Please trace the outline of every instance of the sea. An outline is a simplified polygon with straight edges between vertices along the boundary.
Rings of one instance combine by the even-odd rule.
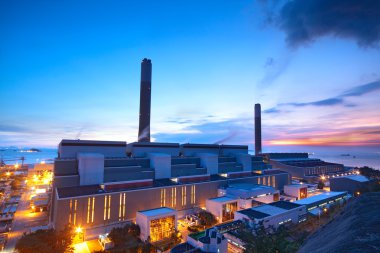
[[[308,152],[310,158],[318,158],[328,162],[332,162],[344,164],[346,166],[358,167],[365,166],[371,167],[380,170],[380,147],[340,146],[329,146],[325,147],[317,146],[263,146],[263,152]],[[27,152],[28,148],[0,148],[0,158],[7,164],[21,164],[21,158],[24,157],[24,164],[31,164],[43,162],[48,163],[52,163],[57,156],[57,149],[49,148],[37,148],[41,152]]]

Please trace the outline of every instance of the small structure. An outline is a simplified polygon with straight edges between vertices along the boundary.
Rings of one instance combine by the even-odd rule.
[[[368,186],[373,182],[366,177],[361,175],[347,175],[349,176],[336,177],[330,178],[330,190],[333,191],[346,191],[350,193],[351,194],[357,194],[359,191],[359,195],[362,189]]]
[[[163,240],[167,238],[170,238],[175,231],[177,227],[177,211],[173,209],[165,207],[160,207],[162,208],[151,209],[137,212],[136,217],[136,223],[140,228],[140,236],[141,240],[146,241],[155,242]]]
[[[308,186],[304,184],[292,184],[290,185],[285,185],[284,188],[284,193],[289,196],[296,197],[298,201],[299,200],[302,199],[307,198],[308,188]]]
[[[224,196],[222,197],[213,198],[206,200],[206,209],[211,213],[217,218],[218,222],[224,222],[235,219],[234,218],[234,214],[238,209],[238,199]]]
[[[173,248],[170,252],[173,253],[198,253],[202,252],[213,253],[228,253],[228,242],[226,238],[220,233],[216,227],[214,227],[198,233],[195,233],[187,236],[187,242],[180,244]]]
[[[328,208],[332,205],[338,203],[336,202],[341,202],[345,199],[348,198],[347,192],[326,192],[318,195],[317,195],[294,202],[294,203],[302,205],[304,205],[307,207],[307,211],[314,215],[318,215],[320,213],[320,209],[318,208]]]
[[[248,220],[251,227],[255,227],[261,224],[266,228],[272,227],[276,230],[280,225],[284,225],[290,223],[298,223],[306,220],[307,210],[306,212],[306,207],[300,204],[284,201],[275,202],[247,209],[238,211],[235,216],[235,220]]]
[[[280,195],[280,191],[272,187],[264,185],[244,183],[233,183],[235,184],[230,184],[226,187],[217,191],[220,196],[224,195],[230,197],[239,199],[239,208],[244,209],[249,208],[255,205],[253,202],[268,203],[274,202],[279,200]]]

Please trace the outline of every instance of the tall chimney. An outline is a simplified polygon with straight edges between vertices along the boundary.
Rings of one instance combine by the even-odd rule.
[[[262,152],[262,144],[261,127],[261,105],[259,104],[255,104],[255,155],[261,154]]]
[[[139,121],[139,125],[138,142],[150,142],[150,122],[151,100],[151,87],[152,65],[150,59],[144,58],[141,64],[141,75],[140,98],[140,108]]]

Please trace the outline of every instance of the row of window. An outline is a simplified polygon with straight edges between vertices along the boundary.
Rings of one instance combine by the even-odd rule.
[[[161,189],[161,194],[160,203],[161,207],[171,204],[171,207],[176,208],[177,204],[177,187],[172,187],[174,188],[168,189],[169,193],[171,190],[171,202],[166,204],[166,195],[167,189]],[[87,202],[87,216],[86,223],[94,223],[95,205],[95,197],[88,197]],[[118,217],[119,221],[126,220],[126,193],[119,193],[119,208]],[[77,214],[78,200],[70,200],[69,207],[69,223],[76,225],[77,221]],[[111,195],[105,195],[104,197],[103,220],[105,221],[110,220],[111,216]],[[187,187],[182,185],[181,190],[181,203],[182,207],[187,206]],[[190,191],[190,204],[196,204],[196,186],[192,184]]]
[[[262,176],[264,177],[259,177],[258,180],[258,184],[265,185],[269,186],[276,187],[276,177],[274,176]]]

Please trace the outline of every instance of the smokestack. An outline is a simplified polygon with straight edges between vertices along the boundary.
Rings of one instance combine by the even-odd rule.
[[[151,100],[151,87],[152,65],[150,59],[144,58],[141,64],[141,69],[140,104],[139,125],[138,142],[150,142],[150,122]]]
[[[261,105],[259,104],[255,104],[255,155],[261,154],[262,152],[262,144],[261,127]]]

